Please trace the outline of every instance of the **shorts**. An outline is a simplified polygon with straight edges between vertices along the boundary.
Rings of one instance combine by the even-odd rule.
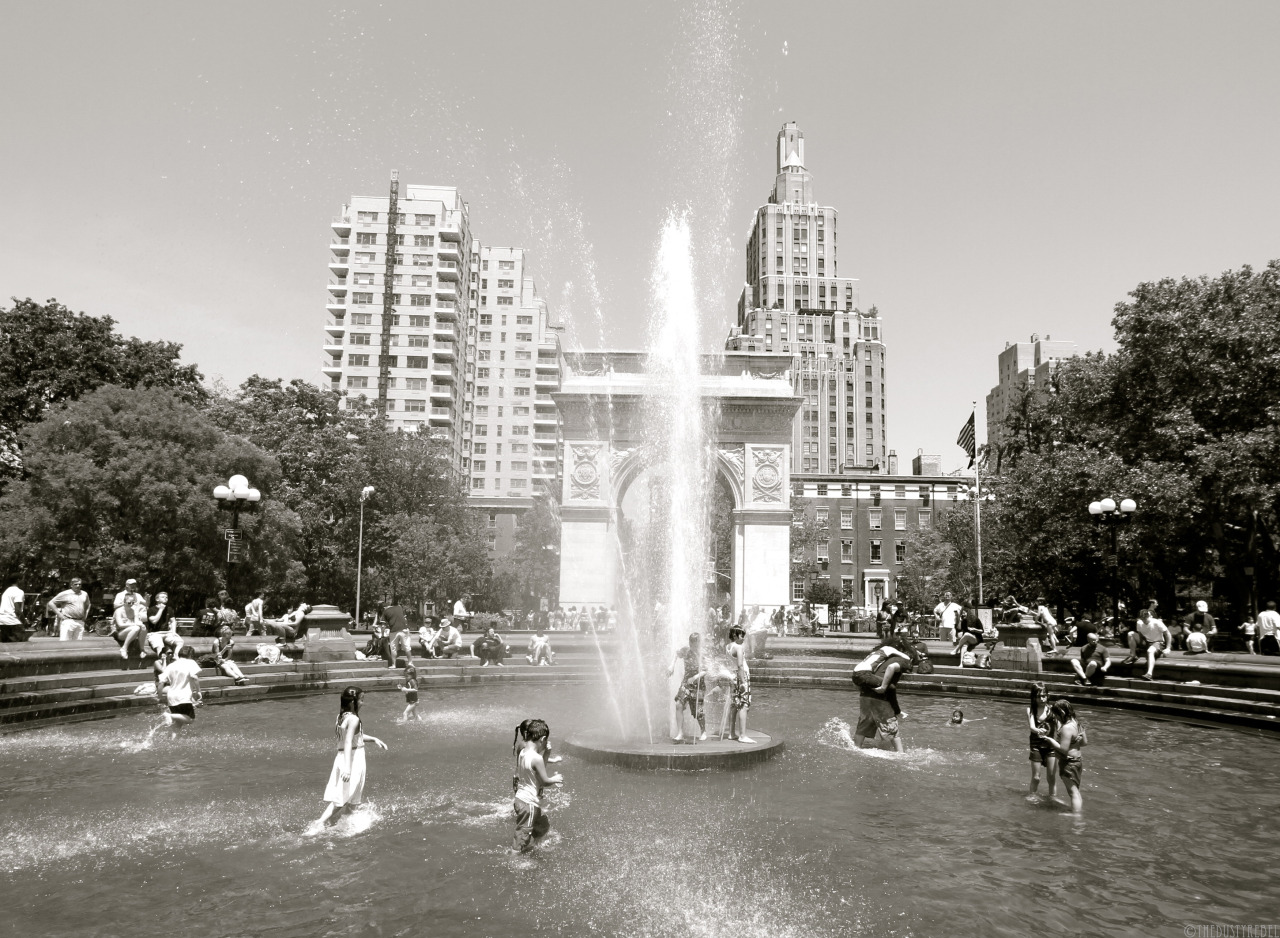
[[[196,718],[194,703],[185,703],[183,704],[169,704],[168,710],[171,714],[185,716],[192,720]]]
[[[532,846],[549,832],[550,826],[549,818],[539,807],[530,805],[521,799],[517,798],[512,802],[516,820],[516,832],[513,841],[513,849],[526,853]]]
[[[957,646],[958,649],[972,649],[982,642],[979,636],[971,632],[967,632],[960,636]]]
[[[1165,652],[1163,641],[1152,642],[1148,640],[1138,632],[1137,636],[1136,651],[1143,654],[1148,648],[1155,647],[1157,657],[1163,656]]]
[[[854,671],[852,677],[853,682],[861,689],[873,691],[878,690],[882,682],[882,678],[871,671]]]
[[[896,715],[888,701],[877,696],[863,695],[860,699],[860,714],[855,735],[864,738],[873,738],[878,732],[886,739],[895,739],[898,734],[898,723]]]
[[[1029,743],[1029,753],[1028,757],[1029,761],[1036,762],[1042,766],[1047,766],[1049,758],[1056,754],[1052,747],[1043,742],[1040,737],[1034,734],[1030,734]]]
[[[1069,755],[1060,759],[1058,769],[1059,775],[1064,782],[1079,788],[1083,769],[1082,758],[1078,755]]]
[[[406,691],[405,696],[406,704],[416,704],[419,700],[419,693],[414,689],[413,691]]]

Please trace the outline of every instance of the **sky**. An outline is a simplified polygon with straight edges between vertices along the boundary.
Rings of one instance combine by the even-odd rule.
[[[551,313],[565,322],[567,348],[646,347],[653,299],[650,287],[661,228],[673,213],[690,221],[703,348],[717,351],[736,318],[750,220],[773,184],[776,133],[787,119],[800,123],[817,201],[840,209],[840,275],[860,278],[862,305],[879,307],[888,349],[888,442],[906,464],[918,450],[942,455],[947,470],[964,463],[955,439],[975,400],[982,439],[984,397],[995,382],[998,351],[1035,333],[1111,351],[1113,306],[1141,281],[1219,273],[1280,256],[1279,3],[1082,2],[572,3],[73,3],[52,1],[11,7],[0,40],[0,196],[0,297],[55,298],[77,310],[115,317],[123,333],[180,342],[207,378],[235,385],[251,374],[320,382],[331,220],[352,194],[384,194],[392,168],[404,183],[456,185],[469,203],[473,233],[489,244],[523,246]]]

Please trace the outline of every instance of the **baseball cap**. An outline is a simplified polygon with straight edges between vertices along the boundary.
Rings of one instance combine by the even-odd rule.
[[[138,582],[136,579],[130,578],[125,581],[125,586],[136,586]]]
[[[1203,613],[1208,612],[1208,607],[1205,601],[1201,600],[1196,602],[1196,611]]]

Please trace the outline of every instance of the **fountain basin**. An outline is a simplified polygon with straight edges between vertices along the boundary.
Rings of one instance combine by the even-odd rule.
[[[626,768],[650,770],[654,769],[695,770],[709,768],[731,768],[766,761],[781,752],[785,746],[782,738],[751,730],[752,744],[744,744],[733,740],[710,737],[706,741],[677,743],[670,740],[660,740],[655,742],[618,740],[604,734],[578,734],[569,736],[563,743],[563,751],[589,762],[614,765]]]

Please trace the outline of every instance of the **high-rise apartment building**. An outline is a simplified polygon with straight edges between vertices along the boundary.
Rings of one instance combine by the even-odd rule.
[[[990,452],[989,465],[994,471],[999,469],[1001,447],[1006,433],[1006,420],[1027,390],[1047,387],[1049,378],[1062,360],[1078,355],[1077,345],[1071,340],[1052,340],[1048,334],[1042,338],[1033,333],[1028,342],[1007,343],[1005,349],[998,355],[998,370],[999,380],[986,397],[987,444]]]
[[[390,196],[353,196],[333,223],[324,371],[334,389],[346,391],[348,397],[377,398],[388,250],[392,250],[392,313],[387,416],[390,427],[416,431],[426,430],[449,444],[455,467],[462,471],[464,390],[461,378],[465,332],[466,291],[473,265],[468,207],[454,187],[407,185],[398,200],[394,244],[390,245]]]
[[[875,308],[860,311],[856,279],[838,276],[838,214],[835,208],[814,202],[811,172],[806,168],[804,137],[794,122],[787,122],[777,136],[776,179],[767,203],[756,212],[746,250],[746,282],[739,302],[738,321],[725,344],[728,350],[784,352],[793,355],[795,391],[806,400],[797,416],[793,438],[793,473],[849,473],[887,466],[886,359],[882,320]]]
[[[537,292],[533,277],[526,270],[526,253],[519,248],[485,246],[475,242],[472,254],[479,260],[472,277],[472,300],[468,318],[464,412],[464,439],[469,434],[469,452],[464,458],[473,497],[523,497],[556,492],[555,481],[558,476],[558,412],[550,394],[559,387],[561,364],[560,327],[550,322],[547,307]]]

